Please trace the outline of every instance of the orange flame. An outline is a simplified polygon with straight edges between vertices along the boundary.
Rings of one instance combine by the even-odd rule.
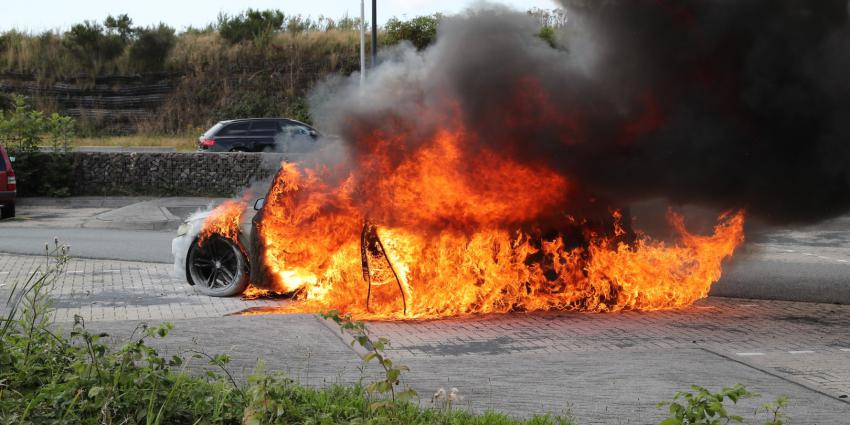
[[[743,240],[743,212],[723,214],[711,236],[697,236],[686,231],[683,218],[670,212],[668,218],[681,239],[672,245],[642,237],[629,245],[617,239],[626,232],[619,222],[621,212],[615,211],[615,230],[610,238],[589,230],[586,243],[567,248],[563,237],[544,238],[531,229],[521,230],[530,221],[560,214],[562,206],[569,205],[572,186],[565,177],[540,165],[533,167],[493,151],[466,152],[462,146],[471,136],[461,131],[440,130],[426,143],[396,159],[384,154],[401,145],[401,136],[370,135],[372,150],[359,157],[359,168],[336,181],[326,172],[284,164],[269,193],[258,230],[265,248],[262,260],[273,276],[272,290],[283,292],[297,291],[300,301],[283,308],[279,312],[314,312],[331,308],[366,319],[422,319],[474,314],[557,309],[600,312],[668,309],[686,306],[707,295],[712,283],[719,279],[723,262]],[[382,248],[361,251],[364,222],[375,223],[374,233]]]
[[[216,207],[205,220],[198,237],[198,244],[201,245],[214,234],[224,237],[238,243],[238,237],[240,230],[240,225],[246,206],[247,199],[240,200],[242,201],[230,200],[226,201]]]
[[[266,289],[262,289],[250,284],[242,294],[242,298],[246,300],[254,300],[262,298],[265,298],[277,295],[277,294],[270,290]]]

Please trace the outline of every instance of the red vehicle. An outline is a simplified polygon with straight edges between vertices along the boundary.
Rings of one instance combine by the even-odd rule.
[[[10,218],[15,216],[16,188],[16,180],[14,172],[12,168],[12,158],[9,157],[3,146],[0,146],[0,219]]]

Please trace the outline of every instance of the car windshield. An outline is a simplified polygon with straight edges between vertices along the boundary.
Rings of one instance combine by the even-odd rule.
[[[277,144],[282,151],[288,153],[304,153],[314,150],[316,147],[315,139],[311,136],[311,129],[303,125],[291,123],[284,127],[282,132],[277,137]]]
[[[291,123],[285,127],[285,131],[292,135],[310,135],[312,129],[306,126],[301,124]]]

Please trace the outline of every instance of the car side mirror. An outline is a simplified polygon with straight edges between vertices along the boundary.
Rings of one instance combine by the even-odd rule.
[[[318,132],[315,130],[310,130],[309,133],[310,136],[314,138],[318,137]]]
[[[264,206],[265,200],[264,198],[260,198],[256,200],[254,204],[254,209],[257,211],[261,210]]]
[[[10,162],[15,162],[16,157],[12,156],[9,157]]]

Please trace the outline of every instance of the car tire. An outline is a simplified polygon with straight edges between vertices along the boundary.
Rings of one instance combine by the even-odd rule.
[[[10,204],[0,208],[0,219],[12,218],[16,216],[15,208],[15,204]]]
[[[237,244],[221,236],[213,235],[200,245],[197,238],[190,246],[186,261],[186,275],[188,282],[196,287],[198,291],[206,295],[216,297],[228,297],[242,294],[249,284],[249,266],[244,254]]]

